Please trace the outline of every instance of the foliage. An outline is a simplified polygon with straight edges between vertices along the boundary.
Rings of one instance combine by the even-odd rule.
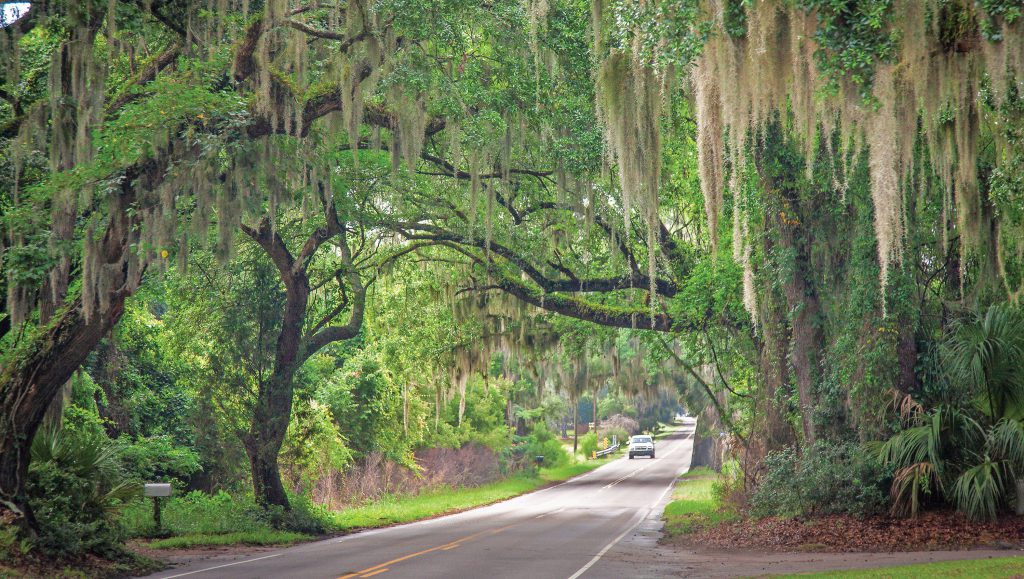
[[[1016,309],[993,304],[983,316],[973,316],[954,325],[944,343],[944,362],[952,378],[974,396],[959,398],[958,402],[970,401],[974,406],[942,406],[927,412],[907,398],[906,427],[879,447],[881,459],[896,468],[892,491],[894,513],[916,516],[929,496],[948,500],[972,519],[993,519],[1015,500],[1015,482],[1024,472],[1024,427],[1019,419],[1022,411],[1022,385],[1018,370],[1024,351],[1024,320]]]
[[[592,432],[589,432],[581,437],[578,442],[580,451],[585,458],[591,458],[598,449],[598,438],[596,433]]]
[[[39,432],[33,442],[29,485],[30,503],[40,522],[40,528],[37,546],[46,553],[59,558],[74,558],[89,554],[115,558],[122,553],[120,545],[124,533],[117,520],[117,513],[140,493],[140,485],[127,477],[120,460],[120,447],[95,430],[69,431],[47,428]]]
[[[886,491],[892,476],[882,463],[857,445],[849,443],[832,443],[819,441],[799,455],[791,448],[770,454],[765,460],[765,470],[751,498],[751,512],[756,516],[797,516],[843,514],[863,517],[885,511],[888,503]]]
[[[534,428],[524,451],[528,460],[532,460],[536,457],[543,457],[542,466],[549,468],[558,468],[567,464],[570,458],[560,441],[556,438],[554,433],[543,423],[538,423]]]
[[[973,390],[979,398],[979,406],[992,422],[1005,418],[1024,418],[1024,374],[1019,370],[1024,363],[1024,316],[1019,309],[1012,306],[996,304],[988,308],[983,315],[972,316],[953,325],[945,342],[945,352],[944,356],[951,380]]]
[[[736,518],[736,512],[732,510],[717,496],[716,485],[719,481],[716,473],[705,467],[697,467],[684,474],[674,488],[671,500],[665,507],[662,517],[665,521],[664,532],[670,538],[695,532]]]
[[[279,509],[265,509],[256,503],[251,497],[239,494],[232,495],[222,491],[214,494],[192,492],[162,500],[161,512],[162,528],[164,532],[177,536],[218,535],[249,532],[266,533],[277,530],[307,534],[322,533],[328,524],[327,516],[307,501],[293,499],[291,512],[286,513]],[[139,500],[131,503],[122,511],[121,520],[129,537],[147,537],[154,532],[151,501]]]
[[[198,454],[190,447],[175,444],[171,437],[166,435],[118,439],[122,443],[121,456],[125,469],[133,479],[150,482],[172,482],[175,488],[183,488],[189,477],[201,468]]]

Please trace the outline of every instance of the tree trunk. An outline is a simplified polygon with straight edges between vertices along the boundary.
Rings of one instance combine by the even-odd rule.
[[[573,452],[574,458],[578,451],[578,419],[577,421],[578,413],[578,401],[572,399],[573,409],[573,429],[574,433],[573,442]]]
[[[125,300],[134,291],[141,276],[142,266],[134,269],[128,266],[131,259],[128,248],[138,240],[137,223],[126,209],[134,200],[133,182],[140,174],[133,172],[122,182],[122,194],[111,197],[109,218],[96,258],[104,266],[103,275],[108,275],[106,287],[112,288],[100,300],[88,320],[84,315],[82,297],[53,311],[52,317],[21,350],[21,354],[8,356],[8,365],[0,370],[0,510],[11,513],[16,524],[25,531],[33,532],[37,525],[27,501],[25,485],[27,481],[31,442],[40,426],[47,410],[59,392],[106,334],[116,325],[123,313]],[[161,168],[158,163],[145,168]]]
[[[273,439],[262,443],[258,440],[253,440],[246,444],[246,448],[250,461],[254,494],[259,503],[265,507],[273,505],[282,507],[287,510],[291,508],[281,479],[278,461],[278,457],[283,435],[277,443]]]
[[[917,381],[916,370],[918,351],[914,325],[911,321],[909,315],[901,315],[898,324],[898,333],[897,353],[899,369],[898,389],[906,395],[917,391]]]
[[[293,257],[282,238],[274,229],[269,219],[263,218],[257,230],[242,225],[242,230],[266,252],[276,267],[285,290],[285,302],[280,333],[277,339],[274,366],[271,377],[260,385],[249,431],[245,438],[245,445],[252,467],[253,488],[256,499],[265,506],[275,505],[290,508],[278,467],[278,456],[288,430],[292,409],[295,373],[311,355],[329,343],[354,337],[361,327],[365,306],[365,289],[354,267],[344,233],[332,203],[325,201],[326,228],[319,229],[307,239],[297,257]],[[316,325],[309,335],[304,334],[310,290],[307,268],[317,250],[326,240],[339,235],[342,260],[348,269],[347,276],[354,294],[349,322],[344,326],[329,325],[347,302],[336,308]]]
[[[26,529],[35,529],[35,522],[25,494],[31,443],[49,407],[63,386],[81,365],[95,346],[122,316],[126,292],[119,292],[111,303],[110,309],[102,315],[98,313],[87,322],[82,315],[80,305],[77,301],[52,320],[48,329],[40,333],[25,348],[25,355],[0,373],[0,448],[0,508],[13,514],[18,525]]]
[[[278,456],[287,432],[292,408],[295,372],[305,360],[302,341],[310,287],[304,268],[297,268],[280,236],[273,230],[268,220],[264,220],[258,232],[249,233],[269,255],[279,270],[286,296],[281,328],[276,345],[274,368],[271,377],[260,385],[249,431],[245,443],[252,467],[252,480],[255,499],[264,506],[275,505],[290,509],[278,468]]]
[[[769,452],[787,447],[795,441],[794,430],[785,417],[785,402],[780,401],[780,393],[786,393],[789,380],[789,369],[787,355],[788,333],[777,306],[767,291],[762,298],[759,310],[762,338],[754,340],[757,345],[759,366],[764,388],[763,392],[765,444],[764,452]]]
[[[758,160],[758,167],[764,189],[774,200],[765,209],[778,234],[777,242],[781,249],[780,267],[789,274],[783,285],[792,339],[789,349],[789,359],[796,382],[805,444],[813,444],[817,436],[813,415],[817,405],[820,362],[824,346],[819,299],[813,279],[808,223],[813,220],[813,207],[802,208],[801,191],[797,183],[803,168],[798,161],[800,157],[784,139],[779,127],[774,127],[766,133],[771,142]]]

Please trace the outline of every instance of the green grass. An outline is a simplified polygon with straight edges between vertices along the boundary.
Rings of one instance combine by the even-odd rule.
[[[818,578],[850,577],[863,578],[914,579],[921,577],[936,578],[994,578],[1017,577],[1024,575],[1024,557],[1007,557],[1002,558],[952,561],[861,570],[833,571],[812,574],[790,575],[785,577]]]
[[[220,534],[188,534],[150,542],[147,546],[154,549],[177,549],[204,546],[249,545],[285,545],[308,540],[314,538],[312,535],[285,531],[268,530],[235,532]]]
[[[591,470],[608,462],[611,458],[576,463],[560,467],[540,469],[538,476],[520,476],[477,487],[452,489],[438,489],[409,497],[393,498],[389,497],[363,506],[334,513],[331,523],[332,530],[343,531],[381,527],[410,522],[457,512],[515,497],[537,489],[550,483],[563,481]]]
[[[614,459],[610,457],[598,460],[584,461],[553,468],[544,468],[530,475],[518,476],[478,487],[436,489],[413,496],[389,497],[361,506],[337,512],[332,512],[293,500],[293,513],[304,512],[303,516],[317,520],[328,532],[345,532],[411,522],[461,511],[515,497],[552,483],[566,480],[594,469]],[[146,546],[156,549],[190,548],[204,546],[288,544],[316,538],[310,534],[274,530],[267,515],[250,497],[215,494],[190,493],[164,501],[163,508],[163,527],[172,537],[149,542]],[[122,519],[130,537],[144,537],[153,535],[152,508],[150,501],[137,501],[124,510]]]
[[[702,528],[735,518],[733,513],[721,510],[713,491],[713,486],[719,477],[717,473],[705,467],[698,467],[686,473],[677,484],[673,492],[672,501],[666,505],[663,516],[665,524],[663,531],[668,538],[691,533]]]
[[[676,432],[682,429],[683,425],[680,423],[659,423],[661,427],[657,434],[653,435],[655,440],[659,440],[664,438],[671,434]]]

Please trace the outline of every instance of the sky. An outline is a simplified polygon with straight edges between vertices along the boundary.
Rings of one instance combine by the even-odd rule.
[[[0,28],[5,27],[16,20],[28,10],[31,5],[27,2],[2,2],[0,6],[2,6],[2,16],[0,16]]]

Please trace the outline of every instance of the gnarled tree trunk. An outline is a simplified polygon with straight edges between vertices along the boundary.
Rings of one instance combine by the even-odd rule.
[[[242,226],[243,232],[264,250],[277,268],[286,295],[281,329],[277,340],[273,373],[259,388],[250,428],[243,441],[251,464],[254,495],[262,505],[290,508],[277,461],[289,426],[293,401],[295,373],[310,356],[327,344],[356,337],[361,327],[365,303],[365,288],[353,265],[344,230],[339,221],[332,201],[324,200],[327,226],[318,230],[308,238],[297,256],[293,256],[269,219],[264,218],[256,229]],[[305,329],[311,287],[308,276],[308,267],[318,248],[327,240],[338,237],[341,257],[346,270],[344,274],[352,288],[354,296],[351,304],[343,303],[334,308],[306,334]],[[329,325],[348,304],[353,308],[346,326]]]
[[[81,297],[54,310],[51,319],[26,343],[8,357],[9,364],[0,371],[0,510],[12,513],[19,526],[28,531],[34,530],[36,524],[27,500],[26,489],[31,443],[55,397],[105,335],[116,325],[123,313],[125,301],[134,290],[141,276],[141,267],[134,271],[129,266],[131,246],[138,239],[137,220],[125,209],[133,203],[135,197],[132,183],[139,173],[130,172],[123,181],[121,194],[111,197],[109,219],[95,259],[99,262],[110,288],[89,317],[85,316]]]

